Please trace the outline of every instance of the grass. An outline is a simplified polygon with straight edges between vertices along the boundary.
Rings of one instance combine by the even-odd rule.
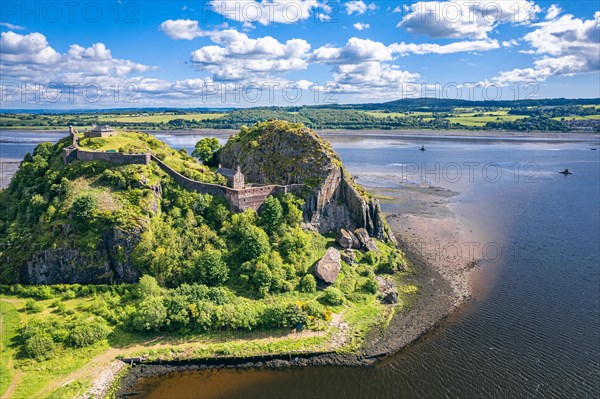
[[[157,114],[151,114],[141,115],[143,114],[117,115],[106,114],[99,116],[99,121],[108,123],[112,121],[122,123],[166,123],[174,119],[195,120],[199,121],[202,120],[207,120],[219,118],[226,115],[223,113],[198,113],[186,114],[161,113]]]
[[[517,115],[510,115],[502,114],[502,112],[490,112],[492,113],[487,113],[482,116],[474,116],[477,114],[461,114],[457,117],[452,117],[446,118],[452,123],[457,123],[461,124],[465,126],[484,126],[488,122],[503,122],[519,120],[524,118],[527,116]]]
[[[15,345],[14,341],[17,337],[20,318],[16,307],[12,304],[4,301],[0,301],[0,396],[8,389],[14,375],[14,370],[12,366],[13,361],[12,359],[15,353]]]
[[[150,361],[189,360],[219,357],[248,357],[279,354],[323,353],[333,351],[348,353],[362,346],[369,330],[384,323],[391,316],[387,307],[379,303],[374,295],[366,297],[356,303],[347,301],[346,305],[334,308],[336,312],[341,312],[345,323],[349,324],[351,331],[350,340],[342,340],[337,324],[329,325],[324,322],[317,330],[307,330],[297,333],[284,329],[248,331],[230,331],[180,334],[174,333],[144,334],[128,332],[117,326],[107,339],[88,347],[75,349],[67,346],[59,345],[53,358],[46,360],[35,360],[28,357],[17,340],[19,325],[33,321],[64,317],[87,317],[89,311],[87,305],[94,301],[94,295],[69,299],[58,299],[75,315],[57,313],[54,303],[56,298],[35,301],[43,307],[39,313],[26,313],[24,307],[26,300],[6,295],[0,298],[2,333],[1,369],[0,388],[4,392],[10,385],[16,374],[20,375],[10,398],[70,398],[83,394],[91,385],[99,370],[117,357],[136,357],[141,356]],[[293,299],[299,303],[315,299],[315,294],[295,292],[274,296],[271,300]]]
[[[560,121],[564,119],[565,121],[576,120],[600,120],[600,114],[593,114],[595,115],[577,116],[572,116],[558,117],[552,118],[552,119]]]

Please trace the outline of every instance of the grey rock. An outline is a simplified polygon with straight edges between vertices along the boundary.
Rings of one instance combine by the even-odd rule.
[[[341,248],[345,249],[352,248],[354,244],[354,235],[345,229],[341,228],[343,229],[340,229],[336,236],[336,241]]]
[[[341,257],[340,252],[336,249],[332,247],[327,250],[325,255],[319,260],[314,270],[315,277],[326,283],[330,284],[334,283],[338,276],[339,272],[341,268]]]
[[[372,251],[379,252],[379,250],[370,236],[366,229],[362,228],[359,228],[354,231],[354,233],[360,242],[362,246],[363,247],[367,250]]]
[[[387,292],[389,293],[385,294],[381,301],[382,303],[387,304],[394,304],[398,303],[398,293],[396,292]]]
[[[346,264],[350,265],[354,264],[355,257],[354,250],[352,249],[347,249],[343,251],[341,251],[341,260],[345,262]]]

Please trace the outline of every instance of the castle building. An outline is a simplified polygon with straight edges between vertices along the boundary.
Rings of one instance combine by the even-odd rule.
[[[217,173],[223,176],[227,179],[227,186],[233,189],[237,190],[241,190],[245,188],[245,177],[241,170],[239,164],[236,170],[233,169],[223,168],[220,164]]]
[[[100,126],[98,125],[94,125],[91,130],[84,133],[84,137],[88,138],[105,137],[109,137],[115,135],[117,132],[109,126],[107,125]]]

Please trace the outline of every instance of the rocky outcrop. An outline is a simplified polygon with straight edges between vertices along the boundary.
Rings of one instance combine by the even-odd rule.
[[[360,249],[360,243],[355,235],[348,230],[341,228],[336,236],[336,241],[339,246],[344,249],[354,248],[355,249]]]
[[[357,228],[354,233],[363,248],[369,251],[372,251],[379,252],[379,250],[375,244],[372,238],[370,237],[368,232],[363,228]]]
[[[320,138],[316,133],[301,125],[282,121],[269,121],[241,130],[240,134],[231,139],[220,152],[220,161],[223,166],[230,168],[240,166],[248,181],[266,184],[305,184],[307,188],[304,198],[303,214],[305,226],[324,234],[337,231],[341,228],[352,230],[362,227],[372,236],[384,241],[396,241],[386,222],[377,199],[372,198],[357,185],[343,166],[340,158],[328,142]]]
[[[337,278],[341,267],[341,257],[340,253],[336,248],[330,247],[325,254],[317,263],[314,270],[314,275],[320,280],[328,284],[333,284]]]
[[[127,283],[137,282],[140,276],[139,272],[133,265],[131,261],[131,253],[135,245],[139,242],[140,230],[134,230],[126,232],[118,229],[113,229],[106,232],[103,236],[95,251],[88,253],[73,247],[65,247],[45,250],[34,255],[20,270],[19,281],[24,284],[57,284],[61,283],[98,284]]]

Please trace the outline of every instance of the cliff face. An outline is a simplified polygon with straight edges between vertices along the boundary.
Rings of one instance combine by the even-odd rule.
[[[307,186],[303,211],[305,224],[321,233],[335,232],[341,228],[354,229],[362,227],[366,229],[370,235],[385,241],[396,241],[382,214],[378,200],[370,197],[353,180],[342,164],[341,160],[329,143],[304,126],[281,121],[269,121],[241,131],[239,135],[232,138],[220,152],[220,161],[224,166],[232,168],[239,165],[249,182],[276,184],[303,184]]]
[[[125,232],[118,229],[111,229],[103,234],[101,241],[95,252],[83,252],[77,248],[65,247],[45,250],[34,255],[20,270],[19,282],[26,284],[49,284],[68,283],[91,284],[132,283],[137,282],[140,276],[139,272],[133,265],[131,261],[131,253],[138,241],[142,230],[137,230]]]

